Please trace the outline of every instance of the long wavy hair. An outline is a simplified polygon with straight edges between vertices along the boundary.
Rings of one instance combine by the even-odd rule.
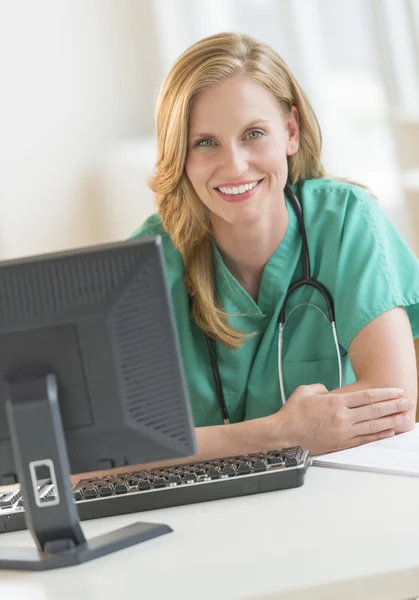
[[[324,177],[325,171],[320,161],[322,141],[320,127],[316,116],[305,94],[281,57],[270,47],[248,36],[234,33],[220,33],[203,39],[190,47],[175,62],[162,87],[157,104],[157,129],[158,151],[156,167],[149,184],[155,195],[157,208],[164,228],[183,257],[185,283],[191,299],[191,314],[198,326],[209,336],[232,348],[240,347],[248,335],[232,327],[228,321],[228,316],[221,308],[218,301],[214,283],[212,237],[208,211],[195,192],[185,170],[188,147],[188,131],[191,106],[197,94],[223,80],[240,73],[268,89],[275,97],[285,118],[294,106],[298,109],[300,138],[298,151],[288,158],[289,183],[297,183],[303,180]]]

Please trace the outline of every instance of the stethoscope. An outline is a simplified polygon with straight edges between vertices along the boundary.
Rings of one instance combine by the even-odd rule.
[[[319,282],[311,278],[310,273],[310,262],[306,231],[304,226],[303,209],[297,197],[287,183],[284,190],[293,207],[298,220],[299,228],[302,240],[302,252],[303,272],[302,277],[290,285],[285,295],[278,319],[279,326],[278,343],[278,373],[282,405],[286,402],[282,364],[283,332],[286,324],[291,314],[302,305],[298,305],[291,310],[287,318],[285,316],[286,304],[293,292],[304,285],[309,285],[313,287],[321,293],[327,305],[328,316],[317,306],[313,304],[307,304],[319,310],[324,317],[331,325],[334,339],[338,362],[339,376],[339,387],[342,387],[342,362],[339,347],[339,343],[336,330],[335,319],[334,305],[332,297],[328,290]],[[223,417],[224,424],[229,424],[230,420],[225,400],[218,364],[215,339],[208,336],[206,336],[207,345],[220,409]]]

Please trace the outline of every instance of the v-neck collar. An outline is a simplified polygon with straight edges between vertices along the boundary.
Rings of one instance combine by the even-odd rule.
[[[232,304],[243,314],[254,317],[264,317],[275,310],[281,297],[285,295],[290,283],[299,259],[301,248],[301,242],[298,238],[298,221],[294,210],[289,200],[285,196],[288,210],[288,226],[283,239],[270,258],[263,271],[257,304],[253,299],[239,283],[227,268],[215,243],[213,245],[215,280],[218,293],[222,304],[225,298]]]

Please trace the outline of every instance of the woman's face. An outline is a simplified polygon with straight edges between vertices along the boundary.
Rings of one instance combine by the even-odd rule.
[[[279,204],[284,202],[283,190],[288,176],[287,156],[294,154],[298,149],[299,132],[297,111],[294,106],[288,117],[284,117],[274,96],[261,85],[243,76],[235,76],[206,89],[197,96],[193,104],[190,117],[186,172],[198,196],[209,210],[213,224],[220,219],[233,225],[248,223],[274,214]]]

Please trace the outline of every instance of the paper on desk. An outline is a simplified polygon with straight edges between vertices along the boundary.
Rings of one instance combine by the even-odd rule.
[[[360,470],[402,475],[419,476],[419,422],[415,429],[409,432],[354,448],[338,452],[326,454],[314,457],[312,461],[313,465],[354,470]]]

